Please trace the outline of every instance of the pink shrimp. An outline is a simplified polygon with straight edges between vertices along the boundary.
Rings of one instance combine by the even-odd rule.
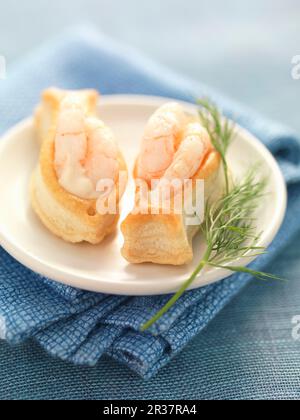
[[[115,142],[113,134],[109,128],[99,119],[95,117],[88,117],[84,111],[84,105],[81,97],[75,93],[69,93],[62,102],[59,114],[55,142],[55,168],[61,185],[69,192],[83,198],[95,198],[99,195],[96,190],[98,182],[103,179],[109,179],[116,181],[119,169],[118,152],[118,148]]]
[[[167,180],[178,179],[183,180],[191,178],[194,176],[200,167],[208,153],[212,148],[212,146],[207,131],[197,122],[189,123],[186,127],[183,138],[171,164],[165,172],[162,178]]]
[[[156,178],[160,178],[173,161],[177,143],[183,128],[188,120],[182,107],[176,103],[167,103],[157,110],[150,119],[146,127],[142,143],[140,157],[138,163],[138,176],[148,181]]]
[[[207,131],[203,128],[199,122],[190,122],[182,107],[178,104],[174,103],[168,103],[157,110],[150,119],[145,131],[140,154],[138,161],[138,167],[137,176],[148,181],[158,179],[162,181],[177,179],[183,180],[193,177],[200,167],[212,146]]]

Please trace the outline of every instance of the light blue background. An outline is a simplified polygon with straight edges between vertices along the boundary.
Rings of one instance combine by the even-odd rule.
[[[186,75],[212,85],[232,97],[250,105],[258,111],[288,124],[300,132],[299,104],[300,100],[300,80],[296,81],[291,78],[291,57],[300,54],[300,2],[296,0],[184,0],[94,0],[29,0],[22,2],[18,0],[10,0],[1,3],[0,22],[0,54],[6,57],[8,65],[8,73],[17,60],[47,39],[72,24],[92,22],[101,30],[115,38],[128,43],[159,61]],[[206,331],[202,334],[178,357],[176,367],[173,363],[166,368],[152,381],[145,383],[123,368],[107,360],[102,361],[95,369],[77,368],[56,360],[50,361],[46,355],[32,343],[19,347],[13,351],[3,342],[0,346],[0,398],[50,398],[54,395],[69,398],[137,398],[141,392],[155,398],[217,398],[221,396],[231,398],[243,396],[250,398],[269,396],[300,398],[299,379],[293,366],[300,366],[300,342],[296,342],[287,350],[284,344],[292,330],[291,314],[300,315],[296,285],[299,280],[300,262],[300,241],[296,240],[272,269],[289,277],[289,285],[276,284],[260,285],[254,282],[219,315]],[[232,360],[223,361],[221,356],[223,347],[234,346],[234,336],[243,334],[246,347],[247,340],[256,336],[256,355],[261,350],[261,358],[254,359],[250,350],[246,360],[240,360],[237,352],[232,352]],[[199,381],[190,384],[189,389],[182,389],[178,365],[188,375],[189,371],[198,374]],[[195,358],[195,348],[211,352],[211,362],[208,366],[201,363],[201,354]],[[291,383],[295,383],[294,393],[288,395],[279,379],[286,374]],[[226,363],[227,373],[230,366],[234,367],[232,379],[224,381],[221,370]],[[282,342],[282,356],[272,359],[272,344],[274,340],[280,348]],[[273,380],[266,384],[262,373],[267,367],[273,374]],[[86,386],[86,395],[73,390],[76,382]],[[171,385],[163,390],[160,386],[160,379],[168,377]],[[243,370],[244,364],[254,366],[251,378]],[[273,320],[271,338],[265,324],[265,319]],[[121,383],[131,378],[132,388],[124,390]],[[25,377],[28,385],[23,387]],[[104,380],[99,385],[99,376]]]
[[[250,105],[263,113],[287,123],[300,131],[299,105],[300,91],[300,81],[294,81],[291,77],[291,58],[300,53],[300,0],[153,0],[149,1],[129,0],[3,0],[1,4],[0,21],[0,54],[5,55],[9,66],[17,59],[50,37],[55,35],[65,28],[76,23],[91,22],[100,30],[115,38],[130,44],[159,61],[191,77],[215,86],[225,93]]]

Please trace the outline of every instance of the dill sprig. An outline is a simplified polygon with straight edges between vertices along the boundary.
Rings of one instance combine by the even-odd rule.
[[[214,253],[208,262],[219,266],[228,263],[234,259],[258,255],[258,253],[264,252],[264,248],[256,246],[261,236],[256,234],[256,228],[253,223],[254,221],[254,214],[259,204],[260,200],[265,193],[265,188],[267,183],[267,179],[256,180],[255,170],[253,168],[246,176],[242,182],[232,187],[232,189],[216,202],[212,204],[207,204],[205,214],[205,221],[201,229],[206,240],[207,245]],[[249,252],[256,252],[250,255]]]
[[[198,111],[199,117],[203,126],[205,127],[210,137],[212,143],[214,147],[219,153],[221,157],[223,165],[224,173],[226,194],[229,192],[229,174],[227,161],[226,156],[229,147],[234,138],[235,130],[235,124],[222,116],[219,110],[212,102],[207,99],[200,99],[196,101],[200,107]]]
[[[201,227],[207,246],[205,254],[194,271],[162,309],[157,312],[152,318],[141,327],[141,331],[147,330],[163,316],[178,300],[191,285],[204,268],[208,266],[227,269],[232,272],[245,273],[262,280],[279,278],[271,274],[253,270],[247,267],[231,265],[233,260],[243,258],[251,258],[265,253],[265,247],[258,246],[261,235],[256,235],[255,213],[259,206],[261,198],[265,193],[267,179],[258,180],[256,174],[256,168],[249,171],[242,181],[230,187],[229,180],[228,165],[226,159],[226,154],[234,134],[233,125],[227,121],[223,122],[223,118],[215,106],[206,100],[198,102],[205,110],[205,115],[200,109],[200,117],[212,138],[213,144],[222,157],[225,174],[226,190],[223,196],[214,203],[207,203],[205,211],[205,221]]]

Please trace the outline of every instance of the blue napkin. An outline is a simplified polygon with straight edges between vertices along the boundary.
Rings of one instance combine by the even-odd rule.
[[[22,266],[1,249],[0,258],[0,337],[13,344],[32,338],[36,339],[50,354],[77,364],[95,365],[104,353],[126,364],[143,377],[150,378],[175,355],[197,334],[207,326],[209,322],[252,278],[247,275],[236,275],[208,287],[186,293],[167,315],[156,324],[151,332],[139,333],[139,326],[155,313],[167,300],[169,296],[139,297],[120,297],[86,292],[53,282],[34,273]],[[193,101],[194,97],[209,96],[221,107],[226,115],[232,117],[262,140],[275,156],[281,167],[289,187],[289,203],[285,222],[280,232],[270,248],[269,253],[256,261],[253,268],[262,269],[285,247],[287,243],[300,229],[300,221],[297,211],[300,205],[300,144],[294,133],[279,124],[263,119],[245,107],[222,97],[209,88],[187,80],[156,64],[127,47],[118,44],[92,30],[78,29],[66,33],[19,63],[0,86],[0,127],[1,133],[30,113],[39,99],[41,90],[51,85],[73,89],[91,87],[98,89],[104,94],[123,93],[158,95]]]

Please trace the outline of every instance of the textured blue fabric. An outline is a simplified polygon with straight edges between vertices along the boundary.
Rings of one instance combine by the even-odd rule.
[[[198,333],[203,330],[212,319],[250,280],[250,276],[238,275],[202,289],[186,293],[178,303],[155,327],[152,332],[140,333],[137,328],[166,302],[167,296],[128,298],[88,293],[57,284],[27,270],[1,250],[0,255],[0,335],[11,343],[18,343],[29,338],[34,338],[51,354],[74,363],[93,365],[105,354],[123,362],[145,378],[150,378],[175,355]],[[186,80],[138,55],[132,50],[121,45],[116,45],[110,40],[91,31],[69,33],[22,61],[1,88],[0,97],[0,124],[1,132],[29,114],[39,99],[40,91],[51,84],[66,88],[78,88],[91,87],[99,89],[103,93],[139,93],[161,95],[192,101],[194,96],[210,96],[222,107],[227,116],[231,116],[261,139],[271,150],[280,164],[289,187],[289,204],[286,220],[276,240],[270,248],[270,252],[255,263],[254,267],[262,269],[283,250],[287,243],[300,227],[300,222],[297,213],[300,203],[299,187],[300,173],[300,145],[294,133],[276,123],[262,119],[246,108],[220,96],[205,87]]]
[[[268,266],[269,270],[289,279],[289,282],[275,282],[267,283],[254,280],[215,317],[206,329],[187,345],[184,351],[179,354],[152,379],[144,380],[111,358],[103,357],[95,367],[79,366],[51,357],[32,340],[13,347],[5,341],[0,341],[0,399],[125,399],[253,399],[300,399],[300,340],[295,341],[292,336],[292,317],[299,315],[300,287],[299,277],[300,263],[300,234],[281,255]]]

